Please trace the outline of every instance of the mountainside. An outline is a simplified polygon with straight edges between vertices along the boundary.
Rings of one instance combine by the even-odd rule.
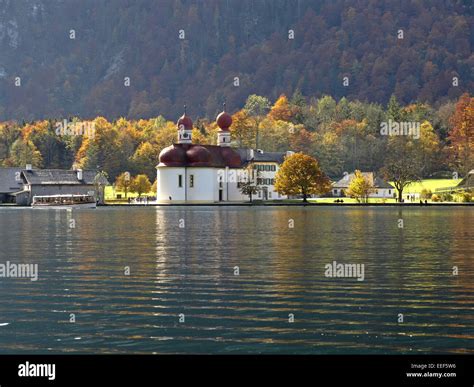
[[[190,115],[214,117],[225,98],[230,111],[234,111],[242,107],[249,94],[265,95],[273,100],[283,92],[290,96],[297,88],[306,96],[331,95],[337,99],[343,96],[385,104],[393,92],[405,105],[417,100],[434,104],[457,98],[464,92],[473,90],[474,56],[471,51],[473,26],[472,1],[401,0],[397,1],[363,0],[359,1],[339,0],[306,1],[302,0],[109,0],[0,0],[0,121],[11,119],[25,120],[76,115],[86,118],[101,115],[113,119],[123,116],[130,118],[146,118],[161,115],[174,120],[186,102]],[[453,87],[453,77],[457,77],[459,85]],[[342,84],[345,76],[348,86]]]

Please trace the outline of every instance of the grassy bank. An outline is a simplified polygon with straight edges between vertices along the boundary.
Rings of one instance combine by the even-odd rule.
[[[456,186],[462,179],[426,179],[411,184],[406,187],[403,192],[404,196],[410,194],[419,194],[424,190],[428,190],[435,194],[436,189]],[[107,203],[114,204],[123,204],[128,203],[124,193],[113,189],[113,186],[107,186],[105,189],[105,199]],[[389,204],[396,203],[395,199],[375,199],[369,199],[369,204]],[[310,203],[333,203],[336,198],[331,197],[327,198],[308,199]],[[358,203],[356,199],[348,198],[342,198],[345,204],[354,204]],[[284,203],[300,203],[302,200],[285,200]],[[139,196],[135,193],[128,193],[127,197],[133,199]],[[150,192],[141,196],[153,197],[157,194],[154,192]],[[117,195],[121,195],[121,199],[117,199]],[[281,203],[281,201],[274,201],[276,203]],[[272,203],[273,201],[267,201],[268,203]]]

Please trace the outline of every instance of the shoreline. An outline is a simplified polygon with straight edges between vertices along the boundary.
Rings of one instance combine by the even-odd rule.
[[[170,204],[162,203],[152,203],[146,204],[142,203],[134,204],[123,203],[125,204],[111,203],[107,203],[98,207],[119,207],[123,206],[132,207],[159,207],[194,206],[202,206],[230,207],[234,206],[241,207],[251,207],[294,206],[304,207],[311,206],[327,206],[342,207],[346,206],[357,207],[370,207],[377,206],[400,207],[419,207],[434,206],[438,207],[447,206],[474,206],[474,202],[470,202],[466,203],[429,203],[425,204],[415,203],[370,203],[366,204],[362,203],[174,203]]]
[[[133,204],[125,203],[107,203],[96,206],[99,207],[316,207],[320,206],[341,207],[431,207],[453,207],[474,206],[474,202],[460,203],[405,203],[322,203],[229,203],[224,203],[149,203],[148,204],[142,203]],[[30,206],[22,206],[11,204],[0,203],[0,208],[33,208]]]

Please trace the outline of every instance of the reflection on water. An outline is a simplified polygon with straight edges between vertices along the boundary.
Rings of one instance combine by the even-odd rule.
[[[194,207],[148,208],[103,208],[73,212],[76,228],[70,229],[67,212],[24,209],[0,209],[0,262],[35,263],[39,264],[39,280],[35,283],[25,279],[0,279],[0,353],[34,352],[131,353],[467,353],[474,353],[474,210],[470,208],[398,208],[284,207],[259,208]],[[333,261],[365,265],[365,281],[349,278],[325,278],[324,265]],[[398,228],[398,218],[404,218],[404,229]],[[459,276],[452,276],[454,265],[459,269]],[[184,323],[179,322],[179,314],[184,314]],[[294,323],[289,322],[289,314],[294,314]],[[71,314],[75,315],[75,323],[70,322]],[[130,276],[124,275],[129,266]],[[397,322],[402,313],[403,323]]]

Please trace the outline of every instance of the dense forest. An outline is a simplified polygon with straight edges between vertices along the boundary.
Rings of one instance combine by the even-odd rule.
[[[389,166],[413,173],[417,177],[452,177],[454,171],[462,178],[474,165],[474,98],[465,92],[456,102],[446,102],[435,109],[428,104],[419,103],[402,106],[394,95],[386,106],[342,98],[338,101],[329,96],[306,98],[297,90],[290,98],[282,94],[273,103],[263,96],[253,95],[248,97],[244,106],[233,114],[232,134],[233,146],[259,148],[269,151],[298,151],[316,157],[325,173],[335,179],[344,173],[360,169],[364,171],[380,171]],[[36,167],[51,168],[67,168],[76,167],[105,170],[113,182],[121,172],[126,171],[133,175],[146,173],[151,181],[155,180],[156,168],[160,151],[177,140],[177,124],[158,115],[157,118],[133,120],[122,118],[112,121],[100,116],[87,124],[76,118],[69,121],[41,120],[21,123],[14,121],[0,122],[0,166],[23,166],[29,163]],[[218,128],[214,120],[200,119],[194,121],[193,143],[216,144]],[[418,135],[383,135],[382,128],[386,122],[409,122],[419,126]]]
[[[473,90],[474,57],[472,53],[473,4],[470,0],[435,1],[429,0],[205,0],[122,0],[106,1],[84,0],[0,0],[0,121],[13,120],[25,121],[74,117],[90,120],[100,115],[111,121],[124,117],[128,119],[148,119],[161,115],[167,119],[174,119],[185,102],[192,117],[214,117],[225,98],[230,111],[236,112],[251,94],[263,95],[274,102],[282,93],[291,96],[297,89],[306,97],[332,96],[338,102],[344,97],[349,100],[386,105],[393,93],[403,106],[416,103],[429,104],[436,108]]]

